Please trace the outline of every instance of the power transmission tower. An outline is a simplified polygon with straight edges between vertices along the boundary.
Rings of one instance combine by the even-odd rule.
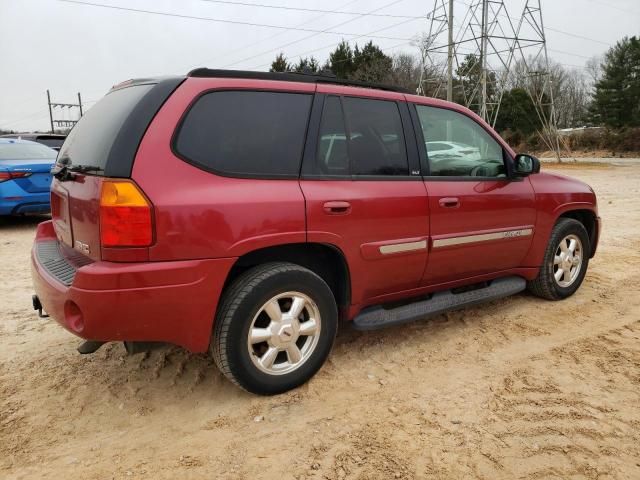
[[[51,91],[47,90],[47,99],[49,111],[51,133],[55,133],[55,126],[71,129],[83,114],[83,109],[81,95],[78,91],[77,95],[78,99],[78,104],[70,103],[62,103],[52,102],[50,92]],[[54,113],[55,109],[59,109],[64,112],[65,107],[67,110],[67,118],[54,118]],[[70,119],[70,112],[72,108],[77,108],[79,111],[78,119]]]
[[[428,32],[420,41],[424,72],[427,68],[439,65],[438,59],[447,54],[446,75],[444,71],[434,79],[421,76],[418,93],[441,97],[446,90],[446,99],[456,101],[472,109],[494,127],[497,120],[503,95],[509,85],[519,85],[526,89],[531,98],[542,127],[540,134],[547,147],[559,156],[559,142],[557,132],[552,80],[550,74],[541,4],[541,0],[525,0],[521,15],[513,18],[508,11],[505,0],[472,0],[465,6],[464,15],[455,15],[463,20],[456,26],[453,21],[453,4],[450,0],[448,9],[445,0],[434,0],[433,9],[429,18]],[[444,30],[448,30],[448,38],[444,39]],[[430,90],[425,87],[430,83],[434,85]],[[513,71],[514,65],[518,65],[518,72]]]

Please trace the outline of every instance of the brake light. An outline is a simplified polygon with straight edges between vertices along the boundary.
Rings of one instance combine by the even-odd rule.
[[[106,247],[141,247],[148,246],[152,243],[153,231],[152,222],[151,205],[136,184],[130,181],[105,180],[102,184],[100,200],[100,228],[101,246]]]
[[[30,176],[33,173],[29,172],[0,172],[0,182],[2,182],[18,178],[22,178]]]

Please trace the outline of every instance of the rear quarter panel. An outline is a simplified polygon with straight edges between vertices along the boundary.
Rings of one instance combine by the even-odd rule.
[[[183,161],[172,151],[171,140],[183,114],[198,95],[212,89],[238,90],[245,89],[264,89],[313,93],[316,85],[268,81],[210,78],[188,78],[164,104],[147,131],[136,156],[132,177],[154,204],[156,228],[156,241],[149,251],[151,261],[205,258],[236,257],[253,250],[273,245],[306,241],[304,199],[297,180],[266,180],[222,177],[200,169]]]

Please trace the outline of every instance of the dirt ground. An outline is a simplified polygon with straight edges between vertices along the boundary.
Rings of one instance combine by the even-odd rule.
[[[363,333],[343,327],[328,363],[310,383],[287,394],[266,398],[247,394],[225,380],[206,356],[190,354],[174,347],[128,357],[120,344],[107,345],[93,355],[81,356],[74,351],[80,341],[50,321],[39,319],[30,308],[29,250],[38,219],[2,221],[0,231],[0,478],[157,479],[409,479],[432,478],[537,479],[541,478],[640,479],[640,165],[622,166],[592,165],[565,167],[544,167],[588,181],[598,193],[604,226],[600,247],[581,289],[571,299],[553,303],[524,294],[397,328]]]

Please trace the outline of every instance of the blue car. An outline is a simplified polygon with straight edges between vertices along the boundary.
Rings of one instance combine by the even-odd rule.
[[[51,168],[55,161],[57,152],[50,148],[39,143],[20,139],[0,138],[0,216],[7,215],[38,214],[50,212],[50,200]]]

